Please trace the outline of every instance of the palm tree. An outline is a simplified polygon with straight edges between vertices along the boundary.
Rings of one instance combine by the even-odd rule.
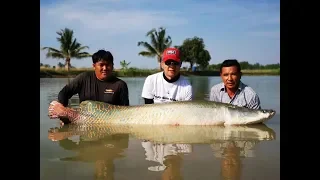
[[[126,60],[122,60],[124,61],[120,61],[121,69],[127,70],[129,65],[130,65],[131,62],[126,62]]]
[[[43,47],[42,50],[47,50],[46,58],[50,58],[61,59],[65,59],[65,68],[68,72],[71,66],[70,60],[71,62],[71,58],[80,59],[92,56],[87,52],[82,52],[82,50],[90,48],[87,46],[82,46],[73,35],[74,35],[74,31],[68,28],[64,28],[66,29],[63,29],[59,32],[57,32],[58,35],[57,40],[60,44],[60,50],[50,47]]]
[[[161,27],[160,27],[158,31],[155,28],[149,31],[146,35],[148,37],[150,37],[151,43],[145,42],[142,41],[138,42],[138,46],[142,46],[146,48],[146,51],[142,51],[138,54],[146,57],[157,57],[157,58],[159,65],[160,70],[161,70],[161,66],[160,64],[163,51],[167,48],[171,46],[172,42],[171,37],[169,36],[166,37],[166,29]]]

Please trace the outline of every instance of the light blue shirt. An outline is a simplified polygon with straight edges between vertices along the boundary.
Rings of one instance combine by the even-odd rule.
[[[227,92],[223,82],[213,86],[211,89],[210,94],[210,101],[213,101],[225,103],[229,103],[235,105],[252,109],[261,109],[260,101],[259,97],[252,88],[244,84],[240,81],[240,85],[233,98],[230,98]]]

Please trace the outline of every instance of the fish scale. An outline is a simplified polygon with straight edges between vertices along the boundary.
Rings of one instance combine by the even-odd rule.
[[[265,122],[273,117],[276,112],[274,110],[260,109],[251,109],[224,103],[209,101],[180,101],[156,104],[151,104],[128,106],[120,106],[94,101],[84,101],[80,103],[79,108],[75,110],[73,116],[68,117],[72,123],[81,124],[93,123],[102,124],[138,124],[161,125],[232,125],[253,124]]]

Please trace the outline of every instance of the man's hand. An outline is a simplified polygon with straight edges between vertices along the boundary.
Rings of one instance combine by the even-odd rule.
[[[69,132],[59,132],[59,129],[57,128],[51,128],[48,132],[48,139],[50,139],[52,141],[59,141],[67,138],[71,136]]]
[[[50,118],[50,119],[54,119],[62,117],[64,117],[66,113],[66,107],[65,107],[60,103],[56,101],[52,101],[49,106],[48,110],[48,114]]]

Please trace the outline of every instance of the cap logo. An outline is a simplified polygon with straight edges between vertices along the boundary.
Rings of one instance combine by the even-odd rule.
[[[176,54],[176,50],[169,50],[165,53],[168,55]]]

